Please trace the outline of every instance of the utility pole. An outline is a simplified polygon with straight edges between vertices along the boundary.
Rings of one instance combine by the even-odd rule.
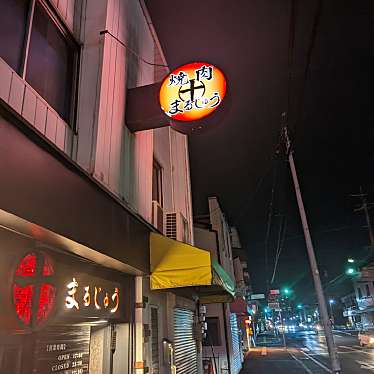
[[[283,134],[286,145],[286,150],[290,166],[300,215],[310,264],[320,313],[324,330],[331,364],[332,372],[335,374],[341,373],[341,368],[333,336],[327,307],[319,273],[316,259],[309,228],[304,206],[293,156],[293,152],[287,129],[287,125],[285,125],[283,129]]]
[[[359,197],[361,200],[361,204],[358,208],[354,209],[355,212],[359,212],[363,211],[364,212],[368,228],[369,236],[370,247],[374,247],[374,236],[370,218],[369,211],[369,206],[374,204],[368,203],[366,198],[367,194],[364,194],[360,185],[360,194],[353,194],[350,196],[355,197]]]

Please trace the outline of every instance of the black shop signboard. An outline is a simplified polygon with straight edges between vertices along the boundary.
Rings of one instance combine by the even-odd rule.
[[[134,277],[107,269],[74,256],[57,253],[41,248],[37,248],[26,252],[19,256],[14,268],[9,289],[9,300],[12,305],[13,313],[18,322],[17,327],[29,332],[39,331],[53,325],[87,323],[105,320],[109,322],[117,323],[130,321],[134,304]]]
[[[38,334],[35,346],[35,356],[33,372],[40,374],[60,373],[67,374],[88,374],[89,364],[90,326],[58,326],[60,327],[48,328]]]
[[[4,244],[1,255],[0,270],[0,342],[0,352],[4,352],[2,362],[0,359],[0,373],[25,374],[79,374],[88,373],[89,359],[90,333],[91,325],[102,326],[112,323],[131,323],[135,309],[134,294],[134,277],[104,267],[71,254],[40,246],[11,232],[0,229],[0,242]]]

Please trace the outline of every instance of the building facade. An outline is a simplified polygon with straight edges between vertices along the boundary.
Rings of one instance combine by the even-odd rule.
[[[0,239],[1,277],[0,296],[2,303],[0,334],[0,372],[19,374],[44,373],[94,374],[105,373],[201,373],[197,316],[197,296],[171,289],[155,291],[149,286],[150,266],[150,233],[155,232],[183,242],[193,244],[192,212],[187,138],[169,127],[132,132],[126,124],[127,90],[159,82],[169,70],[143,0],[3,0],[0,15],[0,167],[2,177],[0,200]]]
[[[356,300],[357,308],[356,314],[352,311],[355,315],[355,319],[361,318],[361,324],[364,329],[374,327],[374,265],[370,264],[362,267],[358,275],[353,279],[353,283]],[[346,311],[348,316],[348,309]]]
[[[343,306],[343,317],[347,318],[347,326],[355,329],[361,326],[360,325],[361,320],[358,311],[357,301],[355,292],[351,292],[340,299]]]
[[[246,313],[246,301],[242,299],[245,294],[247,289],[244,282],[244,275],[242,263],[238,256],[234,260],[233,256],[232,243],[237,244],[237,249],[239,249],[239,236],[236,234],[233,241],[230,233],[232,233],[229,225],[218,202],[217,198],[212,197],[208,199],[209,205],[209,215],[202,217],[196,217],[194,225],[194,230],[195,244],[199,247],[209,249],[212,255],[221,265],[236,283],[236,296],[244,301],[243,303],[237,302],[242,309],[232,310],[231,305],[238,300],[234,299],[228,300],[219,300],[205,305],[206,314],[207,330],[206,337],[203,343],[203,360],[206,372],[209,373],[209,369],[213,367],[216,373],[228,373],[237,374],[241,370],[243,359],[243,327],[245,331],[245,326],[241,316],[249,317]]]

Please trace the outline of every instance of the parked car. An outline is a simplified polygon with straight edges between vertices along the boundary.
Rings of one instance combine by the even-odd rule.
[[[360,346],[363,346],[374,347],[374,328],[368,328],[370,329],[360,331],[358,335],[359,342]]]

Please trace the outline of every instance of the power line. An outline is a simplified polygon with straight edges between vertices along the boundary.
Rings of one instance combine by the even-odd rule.
[[[267,225],[265,239],[264,243],[265,249],[265,267],[266,281],[267,289],[269,289],[269,279],[268,275],[269,267],[268,261],[269,249],[269,242],[272,223],[273,215],[274,195],[276,183],[277,175],[277,164],[276,164],[273,170],[273,180],[271,190],[270,203],[269,201],[268,214]]]
[[[289,32],[288,55],[288,83],[287,106],[288,110],[289,110],[291,103],[291,88],[292,84],[293,62],[294,49],[295,39],[295,11],[296,13],[295,6],[295,0],[291,0],[291,6],[289,24]]]
[[[302,197],[295,164],[291,142],[288,132],[287,121],[283,122],[283,130],[284,142],[289,163],[297,202],[303,229],[307,251],[311,269],[322,322],[324,329],[327,346],[331,364],[332,372],[337,374],[342,372],[336,346],[334,341],[328,314],[326,302],[322,286],[312,241],[307,218]],[[321,13],[321,0],[319,0],[314,18],[312,33],[307,56],[307,62],[304,73],[304,88],[302,93],[301,110],[303,114],[305,89],[308,72],[309,71],[311,58],[315,43],[316,35]],[[292,59],[289,68],[292,70]],[[289,84],[288,91],[288,95],[291,89]],[[290,112],[290,107],[287,107],[287,111]],[[292,0],[292,8],[294,5],[294,0]],[[290,33],[290,38],[293,36]]]
[[[367,200],[367,194],[364,194],[361,185],[360,188],[360,194],[353,194],[350,196],[360,198],[361,202],[360,206],[353,210],[356,212],[364,212],[367,224],[369,236],[369,242],[371,247],[373,247],[374,245],[374,236],[370,218],[369,211],[371,209],[372,203],[368,203]]]
[[[312,56],[315,46],[316,39],[318,28],[320,22],[322,11],[322,0],[318,0],[317,6],[315,11],[313,23],[310,40],[307,52],[307,59],[304,71],[303,80],[303,87],[301,93],[300,106],[300,110],[296,112],[296,118],[294,126],[294,132],[296,132],[296,127],[302,120],[302,116],[304,111],[305,101],[305,96],[310,68]],[[290,105],[287,110],[290,111]],[[289,85],[289,91],[291,88]],[[291,67],[292,69],[292,64]]]
[[[162,64],[158,64],[150,62],[146,60],[142,57],[133,49],[126,44],[121,40],[114,35],[108,30],[103,30],[98,33],[101,35],[103,35],[108,34],[135,56],[141,61],[151,66],[155,66],[169,68],[167,65]]]
[[[282,221],[282,225],[281,223],[278,235],[278,242],[276,256],[273,273],[272,275],[271,284],[274,282],[278,265],[279,260],[283,247],[284,247],[285,239],[287,224],[287,220],[285,216],[281,216],[283,217]]]

